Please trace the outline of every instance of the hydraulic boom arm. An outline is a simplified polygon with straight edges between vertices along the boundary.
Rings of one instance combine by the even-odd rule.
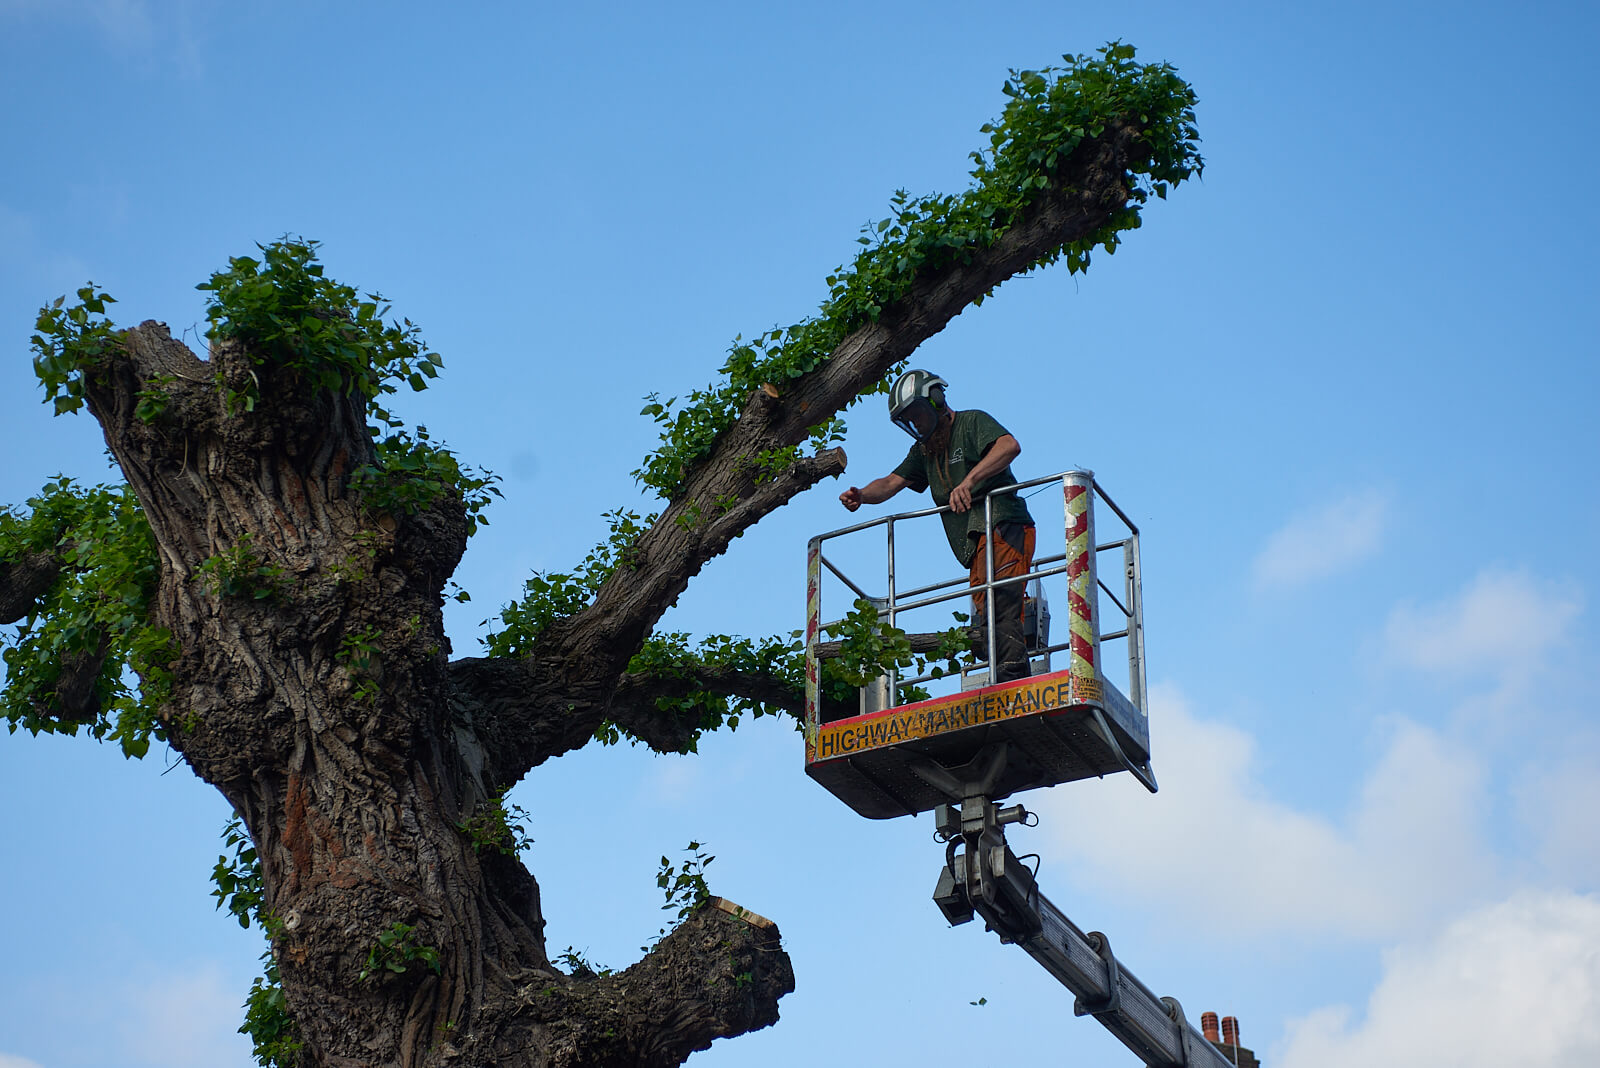
[[[1091,1015],[1152,1068],[1230,1068],[1220,1052],[1187,1022],[1177,999],[1156,996],[1115,958],[1105,934],[1083,932],[1039,891],[1032,874],[1005,843],[1004,825],[1025,821],[1029,814],[1021,805],[1000,808],[986,796],[983,780],[994,776],[982,775],[975,781],[961,784],[962,803],[942,805],[934,810],[939,833],[947,840],[947,857],[933,898],[951,924],[968,923],[976,912],[1005,942],[1015,942],[1076,996],[1075,1015]],[[927,780],[947,789],[956,785],[954,776],[938,774],[944,769],[926,768]],[[1005,760],[1003,747],[995,756],[995,765]]]

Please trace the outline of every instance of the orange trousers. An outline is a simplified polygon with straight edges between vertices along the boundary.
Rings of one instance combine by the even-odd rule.
[[[1025,581],[996,588],[993,592],[996,618],[995,640],[997,665],[993,677],[997,683],[1027,677],[1031,672],[1024,636],[1023,623]],[[1035,527],[1031,524],[1004,522],[994,527],[994,576],[995,580],[1027,574],[1031,567],[1035,545]],[[987,594],[981,588],[987,580],[987,539],[980,536],[969,574],[969,584],[976,589],[973,595],[974,655],[983,660],[987,660]]]

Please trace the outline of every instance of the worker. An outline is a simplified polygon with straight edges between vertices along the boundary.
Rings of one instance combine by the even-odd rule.
[[[908,370],[895,381],[889,395],[890,418],[916,440],[903,462],[887,475],[841,493],[840,502],[850,511],[887,500],[909,485],[916,493],[929,488],[937,505],[950,507],[941,516],[949,543],[959,562],[970,569],[970,586],[978,588],[973,597],[973,652],[981,659],[987,658],[986,608],[987,554],[983,500],[991,488],[1016,483],[1009,465],[1022,451],[1017,439],[985,411],[951,409],[945,401],[946,380],[925,370]],[[1012,490],[989,496],[994,537],[993,562],[995,580],[1026,574],[1032,565],[1036,528],[1024,502]],[[996,661],[995,682],[1013,681],[1031,674],[1023,630],[1024,581],[994,588]]]

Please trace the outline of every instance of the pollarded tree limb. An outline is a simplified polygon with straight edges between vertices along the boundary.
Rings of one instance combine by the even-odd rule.
[[[701,694],[752,701],[799,716],[804,708],[804,691],[776,672],[701,663],[691,657],[678,664],[669,664],[623,674],[606,700],[552,707],[549,688],[560,685],[541,676],[542,665],[537,659],[463,658],[450,663],[453,711],[462,733],[474,737],[481,748],[485,797],[514,783],[527,769],[588,744],[608,721],[660,753],[682,752],[701,727],[698,715],[659,708],[658,700]]]
[[[55,554],[47,552],[24,553],[11,561],[0,561],[0,624],[9,624],[21,619],[32,611],[39,597],[47,592],[60,572],[61,560]]]
[[[848,461],[843,449],[834,449],[795,461],[769,477],[764,477],[754,457],[762,450],[753,448],[721,460],[717,478],[700,481],[699,492],[670,505],[638,542],[630,562],[618,568],[601,589],[594,606],[552,626],[541,644],[549,656],[567,661],[575,655],[585,662],[585,678],[613,681],[663,613],[685,589],[691,577],[756,522],[823,478],[842,474]]]
[[[689,472],[681,491],[637,545],[637,567],[619,570],[601,587],[594,605],[550,629],[535,656],[583,664],[586,678],[615,678],[660,617],[705,563],[723,551],[731,539],[831,471],[755,485],[749,474],[753,462],[761,453],[799,445],[810,430],[847,406],[975,300],[1052,253],[1101,231],[1126,204],[1133,190],[1128,168],[1140,131],[1126,122],[1113,122],[1100,137],[1084,141],[1062,165],[1048,187],[991,247],[973,247],[968,258],[926,272],[904,297],[884,307],[877,321],[859,328],[844,339],[827,360],[778,391],[755,390],[739,420],[720,436],[708,456]],[[709,504],[737,500],[724,523],[701,521]]]
[[[710,898],[636,964],[612,976],[563,979],[541,977],[520,989],[508,1023],[492,1039],[469,1036],[456,1049],[444,1051],[444,1063],[521,1063],[516,1045],[529,1030],[542,1036],[544,1063],[554,1068],[601,1068],[618,1065],[664,1068],[681,1064],[691,1053],[708,1048],[716,1038],[737,1036],[777,1022],[779,998],[794,990],[794,974],[776,925],[721,898]]]
[[[626,733],[650,746],[656,752],[684,752],[703,726],[697,712],[659,706],[661,699],[679,699],[701,694],[754,701],[771,709],[782,709],[799,719],[804,709],[804,690],[780,675],[765,671],[743,671],[725,666],[688,663],[679,668],[623,674],[609,710],[608,719]]]
[[[919,632],[904,634],[912,653],[923,654],[935,652],[944,647],[949,638],[949,632]],[[816,657],[823,660],[836,658],[841,655],[843,642],[835,640],[819,642],[816,647]]]
[[[103,711],[104,701],[99,685],[109,648],[109,640],[103,633],[95,648],[61,654],[60,663],[61,669],[54,689],[52,706],[37,710],[41,716],[62,721],[87,723],[96,720]]]

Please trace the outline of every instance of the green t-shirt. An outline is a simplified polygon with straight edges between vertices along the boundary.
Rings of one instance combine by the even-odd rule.
[[[939,506],[948,505],[951,490],[962,482],[997,440],[1008,433],[991,415],[979,410],[956,411],[945,463],[934,463],[926,456],[920,443],[913,445],[906,458],[894,471],[918,492],[931,488],[934,501]],[[983,497],[990,487],[1008,485],[1017,481],[1009,466],[974,487],[972,508],[964,514],[945,512],[941,516],[951,548],[963,566],[970,566],[975,554],[978,541],[984,534],[985,515]],[[1024,503],[1013,490],[992,497],[991,514],[993,523],[1018,522],[1030,525],[1033,521]]]

